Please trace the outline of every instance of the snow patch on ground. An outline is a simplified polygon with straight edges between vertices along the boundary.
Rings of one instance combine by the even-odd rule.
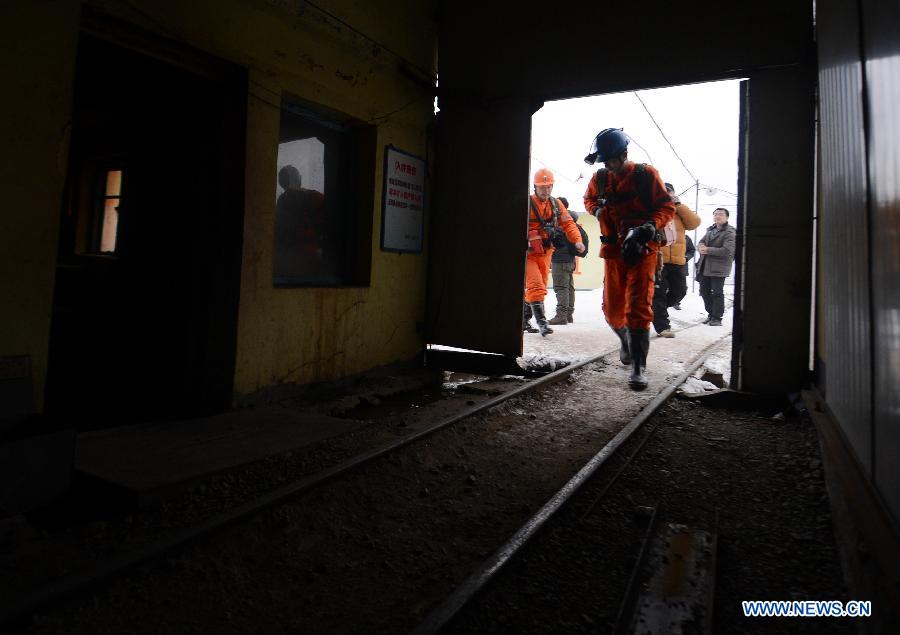
[[[687,379],[677,390],[677,394],[690,396],[702,394],[706,392],[717,390],[717,386],[707,381],[704,381],[692,376],[687,378]]]
[[[602,289],[576,291],[574,323],[552,326],[554,333],[544,337],[537,333],[523,333],[523,354],[517,361],[525,368],[556,369],[619,349],[619,338],[607,325],[602,312]],[[668,313],[672,329],[676,336],[670,339],[658,338],[651,327],[651,351],[648,363],[652,364],[663,355],[672,361],[687,362],[694,359],[708,340],[691,334],[694,329],[709,329],[711,334],[728,332],[731,326],[733,287],[729,285],[725,289],[727,307],[721,327],[711,327],[701,324],[706,315],[702,299],[696,287],[692,291],[689,279],[688,293],[680,304],[681,310],[669,309]],[[723,375],[726,386],[730,375],[731,339],[727,338],[706,363],[705,368]],[[544,301],[546,314],[550,319],[556,314],[556,299],[551,287]],[[435,345],[431,348],[447,350],[465,350]],[[681,331],[691,326],[691,331]]]

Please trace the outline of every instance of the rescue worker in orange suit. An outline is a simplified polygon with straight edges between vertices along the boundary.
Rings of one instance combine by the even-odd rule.
[[[551,258],[553,251],[551,233],[563,232],[566,238],[575,245],[577,251],[582,252],[585,248],[579,231],[566,208],[560,201],[551,196],[554,183],[554,176],[550,170],[543,168],[536,171],[534,178],[534,192],[529,198],[528,232],[529,242],[526,261],[526,275],[525,300],[535,318],[541,335],[546,336],[554,331],[548,326],[543,302],[547,292],[546,284],[549,276]]]
[[[584,160],[590,165],[601,161],[605,166],[592,177],[584,197],[585,209],[598,218],[602,234],[600,256],[605,259],[602,309],[606,320],[621,341],[620,358],[623,364],[633,366],[627,385],[636,391],[647,388],[646,363],[649,346],[649,328],[653,318],[652,305],[659,244],[658,232],[674,217],[675,207],[656,169],[649,165],[633,163],[627,159],[628,136],[621,129],[607,128],[595,137],[590,153]]]

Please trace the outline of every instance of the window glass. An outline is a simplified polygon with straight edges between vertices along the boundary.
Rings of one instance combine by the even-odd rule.
[[[277,164],[273,258],[273,283],[277,286],[337,286],[352,283],[351,256],[349,252],[353,244],[355,232],[350,202],[354,167],[350,161],[354,137],[350,129],[321,115],[285,101],[282,108]]]

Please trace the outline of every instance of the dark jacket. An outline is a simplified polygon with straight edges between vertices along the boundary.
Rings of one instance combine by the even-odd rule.
[[[683,275],[687,277],[690,273],[689,268],[690,264],[694,259],[696,251],[693,241],[689,235],[685,234],[685,240],[686,244],[685,253],[685,264],[681,266]]]
[[[708,254],[700,256],[697,268],[698,274],[713,277],[726,277],[730,275],[735,252],[736,231],[732,225],[726,223],[721,230],[714,224],[708,228],[705,236],[698,242],[698,247],[705,244],[708,248]]]
[[[558,248],[553,251],[551,258],[551,262],[558,262],[573,263],[576,257],[569,249],[560,249]],[[577,222],[578,214],[571,210],[567,210],[572,219]]]
[[[694,258],[696,253],[696,249],[693,241],[690,236],[686,234],[685,237],[686,246],[685,253],[685,257],[686,263],[692,261]]]

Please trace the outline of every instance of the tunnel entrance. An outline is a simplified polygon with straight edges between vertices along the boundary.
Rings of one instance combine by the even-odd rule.
[[[550,336],[524,332],[523,357],[528,367],[555,367],[594,356],[616,345],[618,341],[605,322],[602,311],[604,260],[599,257],[600,231],[598,220],[585,212],[583,199],[590,180],[602,164],[586,165],[583,159],[595,134],[605,127],[623,128],[629,139],[629,160],[655,166],[664,182],[671,183],[684,208],[679,211],[686,237],[696,246],[713,224],[713,212],[721,207],[729,211],[728,224],[737,226],[739,166],[740,80],[729,80],[546,102],[532,117],[529,189],[532,175],[541,168],[552,170],[555,180],[552,196],[564,198],[589,237],[589,254],[583,258],[554,257],[548,269],[545,310],[555,332]],[[667,302],[656,301],[651,340],[666,340],[670,354],[692,356],[692,329],[731,331],[738,265],[733,266],[723,285],[725,305],[722,326],[711,327],[702,323],[708,316],[696,274],[700,254],[683,259],[681,246],[665,249],[668,260],[657,280],[657,290],[668,291]],[[730,357],[718,360],[727,383],[731,365]],[[562,324],[562,316],[569,314],[572,321]],[[675,337],[657,337],[666,330]],[[679,293],[678,284],[683,284],[683,295]]]

